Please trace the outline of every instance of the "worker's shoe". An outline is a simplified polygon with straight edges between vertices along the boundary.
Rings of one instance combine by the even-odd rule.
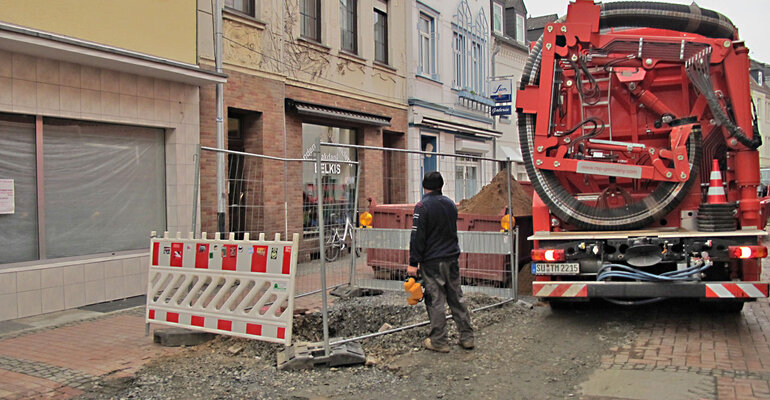
[[[475,348],[474,341],[473,339],[469,339],[465,340],[460,340],[460,342],[459,343],[462,348],[467,350],[471,350]]]
[[[426,338],[424,342],[425,347],[430,350],[442,353],[449,353],[451,348],[447,345],[439,346],[435,345],[432,343],[430,338]]]

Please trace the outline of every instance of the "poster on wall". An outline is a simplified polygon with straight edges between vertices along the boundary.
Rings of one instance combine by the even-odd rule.
[[[0,179],[0,214],[14,214],[15,212],[14,179]]]

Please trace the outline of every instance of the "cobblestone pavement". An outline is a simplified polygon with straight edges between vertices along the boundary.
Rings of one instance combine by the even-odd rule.
[[[584,400],[633,399],[655,399],[661,393],[670,394],[667,398],[735,400],[742,399],[770,399],[770,303],[765,300],[745,305],[743,313],[735,315],[712,315],[702,312],[695,312],[689,315],[681,313],[671,316],[665,310],[659,311],[636,332],[636,339],[628,344],[610,349],[610,353],[602,357],[601,365],[592,377],[595,382],[583,386]],[[615,382],[612,388],[597,389],[596,382]],[[674,380],[667,386],[661,377],[668,377]]]
[[[770,399],[770,302],[767,298],[746,304],[741,314],[726,314],[702,312],[670,312],[664,308],[649,314],[639,313],[644,322],[633,343],[610,349],[610,353],[602,357],[602,363],[589,381],[583,386],[584,400],[657,399],[660,393],[667,393],[666,398],[735,400],[752,399]],[[764,259],[762,281],[770,280],[770,262]],[[613,389],[600,387],[609,382],[614,382]],[[669,377],[674,380],[668,386],[662,381]]]
[[[156,357],[177,351],[177,349],[160,347],[144,335],[145,327],[142,312],[135,309],[88,321],[70,323],[60,327],[31,332],[7,335],[0,340],[0,399],[10,400],[36,398],[67,399],[78,395],[93,382],[101,377],[108,376],[118,377],[131,375],[147,362]]]
[[[770,301],[764,300],[747,304],[741,314],[711,314],[703,312],[671,312],[665,307],[652,308],[650,312],[628,313],[640,321],[632,342],[610,349],[592,375],[582,386],[583,400],[636,399],[770,399]],[[160,347],[145,336],[142,309],[138,308],[89,320],[70,323],[56,327],[0,336],[0,399],[12,400],[34,398],[68,399],[79,395],[99,378],[129,376],[154,358],[173,353],[178,349]],[[318,307],[314,295],[298,303],[309,308]]]

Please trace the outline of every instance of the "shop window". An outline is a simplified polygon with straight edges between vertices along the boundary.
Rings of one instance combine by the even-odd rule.
[[[469,158],[463,157],[458,157],[456,161],[455,172],[455,201],[459,201],[463,199],[467,199],[472,197],[478,193],[478,184],[479,162],[480,161]]]
[[[14,250],[0,252],[0,263],[6,263],[105,253],[127,250],[146,249],[149,231],[165,231],[166,223],[164,134],[162,130],[156,129],[58,119],[44,119],[42,126],[42,148],[35,148],[34,124],[19,122],[12,117],[0,117],[0,179],[14,179],[15,207],[14,214],[0,214],[0,241]],[[42,155],[42,170],[37,169],[36,153]],[[41,197],[37,197],[38,175],[42,180]],[[38,232],[38,214],[43,216],[42,232]]]
[[[36,260],[38,256],[38,232],[36,163],[34,117],[0,116],[0,241],[4,249],[0,252],[0,264]]]
[[[356,172],[355,165],[342,163],[338,161],[357,161],[357,154],[355,149],[330,146],[321,146],[321,167],[324,216],[326,223],[331,224],[343,223],[346,216],[355,221],[353,216]],[[302,124],[303,142],[303,159],[315,159],[316,143],[319,137],[321,142],[347,144],[356,144],[356,131],[352,129],[311,124]],[[313,235],[318,233],[318,192],[316,182],[316,165],[312,163],[303,163],[303,229],[306,235]]]

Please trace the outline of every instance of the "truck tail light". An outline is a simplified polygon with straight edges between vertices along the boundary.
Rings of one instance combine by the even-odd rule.
[[[565,253],[563,249],[533,249],[531,252],[531,257],[533,261],[544,261],[548,262],[563,261],[565,260]]]
[[[764,246],[757,245],[755,246],[729,246],[728,251],[730,258],[745,259],[752,259],[763,258],[767,257],[767,248]]]

